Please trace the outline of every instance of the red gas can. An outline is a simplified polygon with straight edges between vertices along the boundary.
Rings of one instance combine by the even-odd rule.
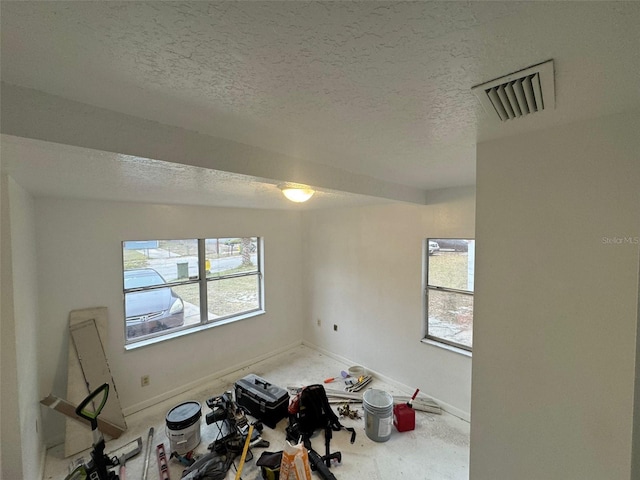
[[[406,404],[398,404],[394,406],[393,411],[394,415],[393,420],[394,425],[399,432],[409,431],[415,429],[415,412],[412,407]]]

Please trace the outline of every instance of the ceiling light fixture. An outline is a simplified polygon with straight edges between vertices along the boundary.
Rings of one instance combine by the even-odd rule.
[[[314,195],[315,191],[308,187],[304,186],[280,185],[279,187],[282,192],[286,198],[293,202],[300,203],[305,202],[311,198]]]

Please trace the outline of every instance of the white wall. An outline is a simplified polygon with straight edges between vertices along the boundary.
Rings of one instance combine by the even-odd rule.
[[[472,398],[470,480],[531,479],[630,480],[638,296],[638,272],[640,227],[640,114],[636,113],[593,120],[478,145],[477,153],[476,280]]]
[[[432,192],[426,206],[396,204],[336,210],[311,211],[304,214],[304,246],[307,313],[304,317],[304,341],[341,357],[354,361],[412,388],[418,388],[437,399],[454,414],[469,419],[470,405],[471,357],[422,343],[424,314],[422,288],[424,240],[428,237],[474,237],[475,193],[473,187]],[[333,324],[338,324],[338,332],[333,331]],[[321,326],[317,326],[317,319],[321,319]]]
[[[2,385],[3,370],[3,353],[5,349],[3,342],[3,337],[2,333],[4,329],[4,324],[2,320],[4,316],[3,311],[4,284],[4,271],[2,268],[2,257],[4,253],[3,246],[3,231],[8,230],[5,226],[5,220],[2,208],[4,203],[6,203],[3,199],[5,188],[2,187],[6,180],[5,180],[4,176],[0,176],[0,385]],[[0,390],[0,445],[1,443],[3,428],[3,418],[2,414],[3,409],[2,405],[4,396]],[[4,448],[0,447],[0,476],[4,476],[3,455]],[[2,155],[0,155],[0,168],[1,170],[2,159]]]
[[[38,385],[38,361],[36,348],[39,323],[37,304],[37,280],[35,254],[35,219],[33,199],[10,178],[3,176],[2,200],[2,327],[2,373],[1,377],[2,391],[2,478],[39,478],[42,474],[44,451],[42,435]]]
[[[63,396],[66,391],[68,338],[67,329],[69,311],[76,309],[103,306],[108,308],[109,321],[108,338],[103,340],[123,410],[127,414],[171,393],[177,393],[186,386],[192,386],[203,378],[299,342],[302,336],[301,316],[302,312],[300,222],[300,212],[114,203],[46,198],[36,200],[38,272],[40,295],[40,390],[43,397],[51,391]],[[265,268],[266,314],[131,351],[124,351],[121,241],[125,240],[218,237],[260,236],[264,238]],[[63,420],[61,415],[51,411],[46,418],[46,439],[48,444],[63,440]],[[140,385],[140,376],[150,374],[151,384],[143,389]]]

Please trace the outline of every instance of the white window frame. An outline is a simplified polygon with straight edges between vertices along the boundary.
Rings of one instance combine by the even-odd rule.
[[[123,241],[121,245],[122,258],[123,302],[123,318],[125,349],[135,348],[204,330],[212,327],[230,323],[263,314],[265,314],[263,261],[264,241],[262,237],[253,236],[248,238],[256,238],[256,269],[251,271],[217,276],[207,276],[206,240],[221,240],[235,237],[145,240],[140,242],[151,242],[183,240],[197,240],[198,277],[172,281],[160,286],[152,286],[124,289],[124,245],[135,241]],[[185,286],[184,285],[198,284],[199,288],[199,307],[200,321],[193,324],[145,335],[137,338],[128,339],[127,335],[126,312],[125,300],[126,294],[139,291],[149,291],[160,288]],[[254,309],[219,317],[209,320],[209,311],[208,288],[209,282],[223,281],[229,279],[256,275],[258,288],[258,307]]]
[[[475,245],[475,239],[471,238],[431,237],[426,239],[424,243],[423,256],[424,273],[423,278],[423,290],[424,294],[423,301],[424,320],[423,337],[423,341],[430,343],[447,347],[462,351],[470,355],[473,349],[471,346],[460,343],[431,334],[429,330],[430,325],[429,312],[429,296],[430,292],[450,293],[453,295],[465,295],[474,296],[474,290],[463,290],[437,285],[429,285],[429,265],[430,259],[429,248],[429,242],[441,239],[454,240],[473,240]],[[475,246],[474,244],[473,257],[467,260],[473,263],[475,256]]]

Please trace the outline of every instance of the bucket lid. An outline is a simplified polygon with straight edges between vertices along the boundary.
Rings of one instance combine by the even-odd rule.
[[[166,416],[166,423],[169,429],[174,430],[180,430],[194,424],[201,416],[201,404],[195,401],[190,401],[179,405],[171,409]]]

